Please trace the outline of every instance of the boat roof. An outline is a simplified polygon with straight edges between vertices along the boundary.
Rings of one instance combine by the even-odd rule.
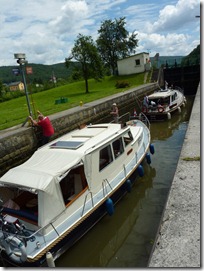
[[[154,98],[163,98],[171,96],[175,93],[176,90],[172,89],[166,89],[168,90],[164,89],[166,90],[162,90],[152,93],[154,94],[152,94],[147,97],[151,99]]]
[[[16,186],[37,190],[46,190],[50,183],[54,177],[59,177],[67,172],[74,166],[83,161],[85,155],[104,144],[113,137],[129,129],[128,127],[122,129],[120,124],[113,124],[98,124],[86,126],[85,128],[75,130],[55,140],[40,148],[24,163],[10,170],[0,178],[0,184]]]

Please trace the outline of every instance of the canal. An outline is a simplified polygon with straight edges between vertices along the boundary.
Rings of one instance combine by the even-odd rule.
[[[151,133],[151,143],[153,143],[155,148],[155,153],[152,157],[152,165],[144,164],[145,175],[142,177],[138,177],[130,193],[126,194],[116,205],[114,214],[111,216],[107,215],[97,224],[78,242],[68,251],[61,256],[55,263],[56,267],[71,267],[86,268],[90,267],[127,268],[142,268],[147,267],[148,262],[157,232],[174,175],[186,132],[194,100],[194,96],[187,96],[187,104],[185,108],[182,108],[182,112],[174,114],[171,120],[160,122],[151,123],[150,131]],[[130,108],[130,112],[134,113],[134,108]],[[3,265],[0,260],[1,266]]]
[[[187,96],[187,104],[185,108],[182,108],[182,112],[174,114],[171,120],[160,122],[151,123],[151,143],[153,143],[155,148],[155,153],[152,157],[152,161],[151,165],[145,164],[144,167],[145,175],[137,178],[136,182],[132,189],[115,207],[115,213],[111,216],[107,215],[96,225],[77,243],[68,251],[55,262],[56,267],[106,267],[111,268],[115,267],[120,268],[128,267],[133,268],[142,267],[146,267],[156,236],[162,215],[174,175],[181,150],[193,104],[194,96]],[[132,112],[135,109],[131,108]]]

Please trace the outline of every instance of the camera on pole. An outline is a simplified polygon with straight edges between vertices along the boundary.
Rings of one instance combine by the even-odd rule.
[[[17,63],[21,65],[28,63],[27,62],[27,60],[21,58],[17,60]]]

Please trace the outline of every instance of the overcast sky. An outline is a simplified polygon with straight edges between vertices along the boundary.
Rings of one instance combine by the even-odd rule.
[[[65,58],[69,56],[78,34],[89,35],[95,40],[102,21],[110,19],[113,20],[122,17],[126,17],[126,30],[138,33],[139,45],[136,49],[136,53],[144,52],[150,52],[150,56],[154,56],[157,52],[162,56],[184,56],[190,53],[200,42],[200,18],[196,18],[200,13],[200,1],[196,0],[156,0],[152,1],[146,0],[32,0],[1,0],[0,15],[0,66],[16,65],[16,60],[14,60],[14,53],[25,53],[29,63],[44,64],[52,64],[64,62]]]

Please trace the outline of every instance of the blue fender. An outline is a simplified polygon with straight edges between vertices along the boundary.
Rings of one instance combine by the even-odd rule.
[[[113,215],[114,211],[114,206],[113,201],[109,198],[108,198],[105,203],[106,207],[106,209],[108,213],[110,216]]]
[[[151,157],[149,153],[146,153],[146,160],[148,164],[151,164]]]
[[[149,150],[150,148],[150,153],[153,154],[155,153],[155,149],[153,144],[150,144]]]
[[[132,184],[130,180],[128,178],[126,181],[126,188],[129,193],[131,192],[132,188]]]
[[[144,176],[144,170],[142,165],[139,165],[137,169],[139,176],[142,177]]]

